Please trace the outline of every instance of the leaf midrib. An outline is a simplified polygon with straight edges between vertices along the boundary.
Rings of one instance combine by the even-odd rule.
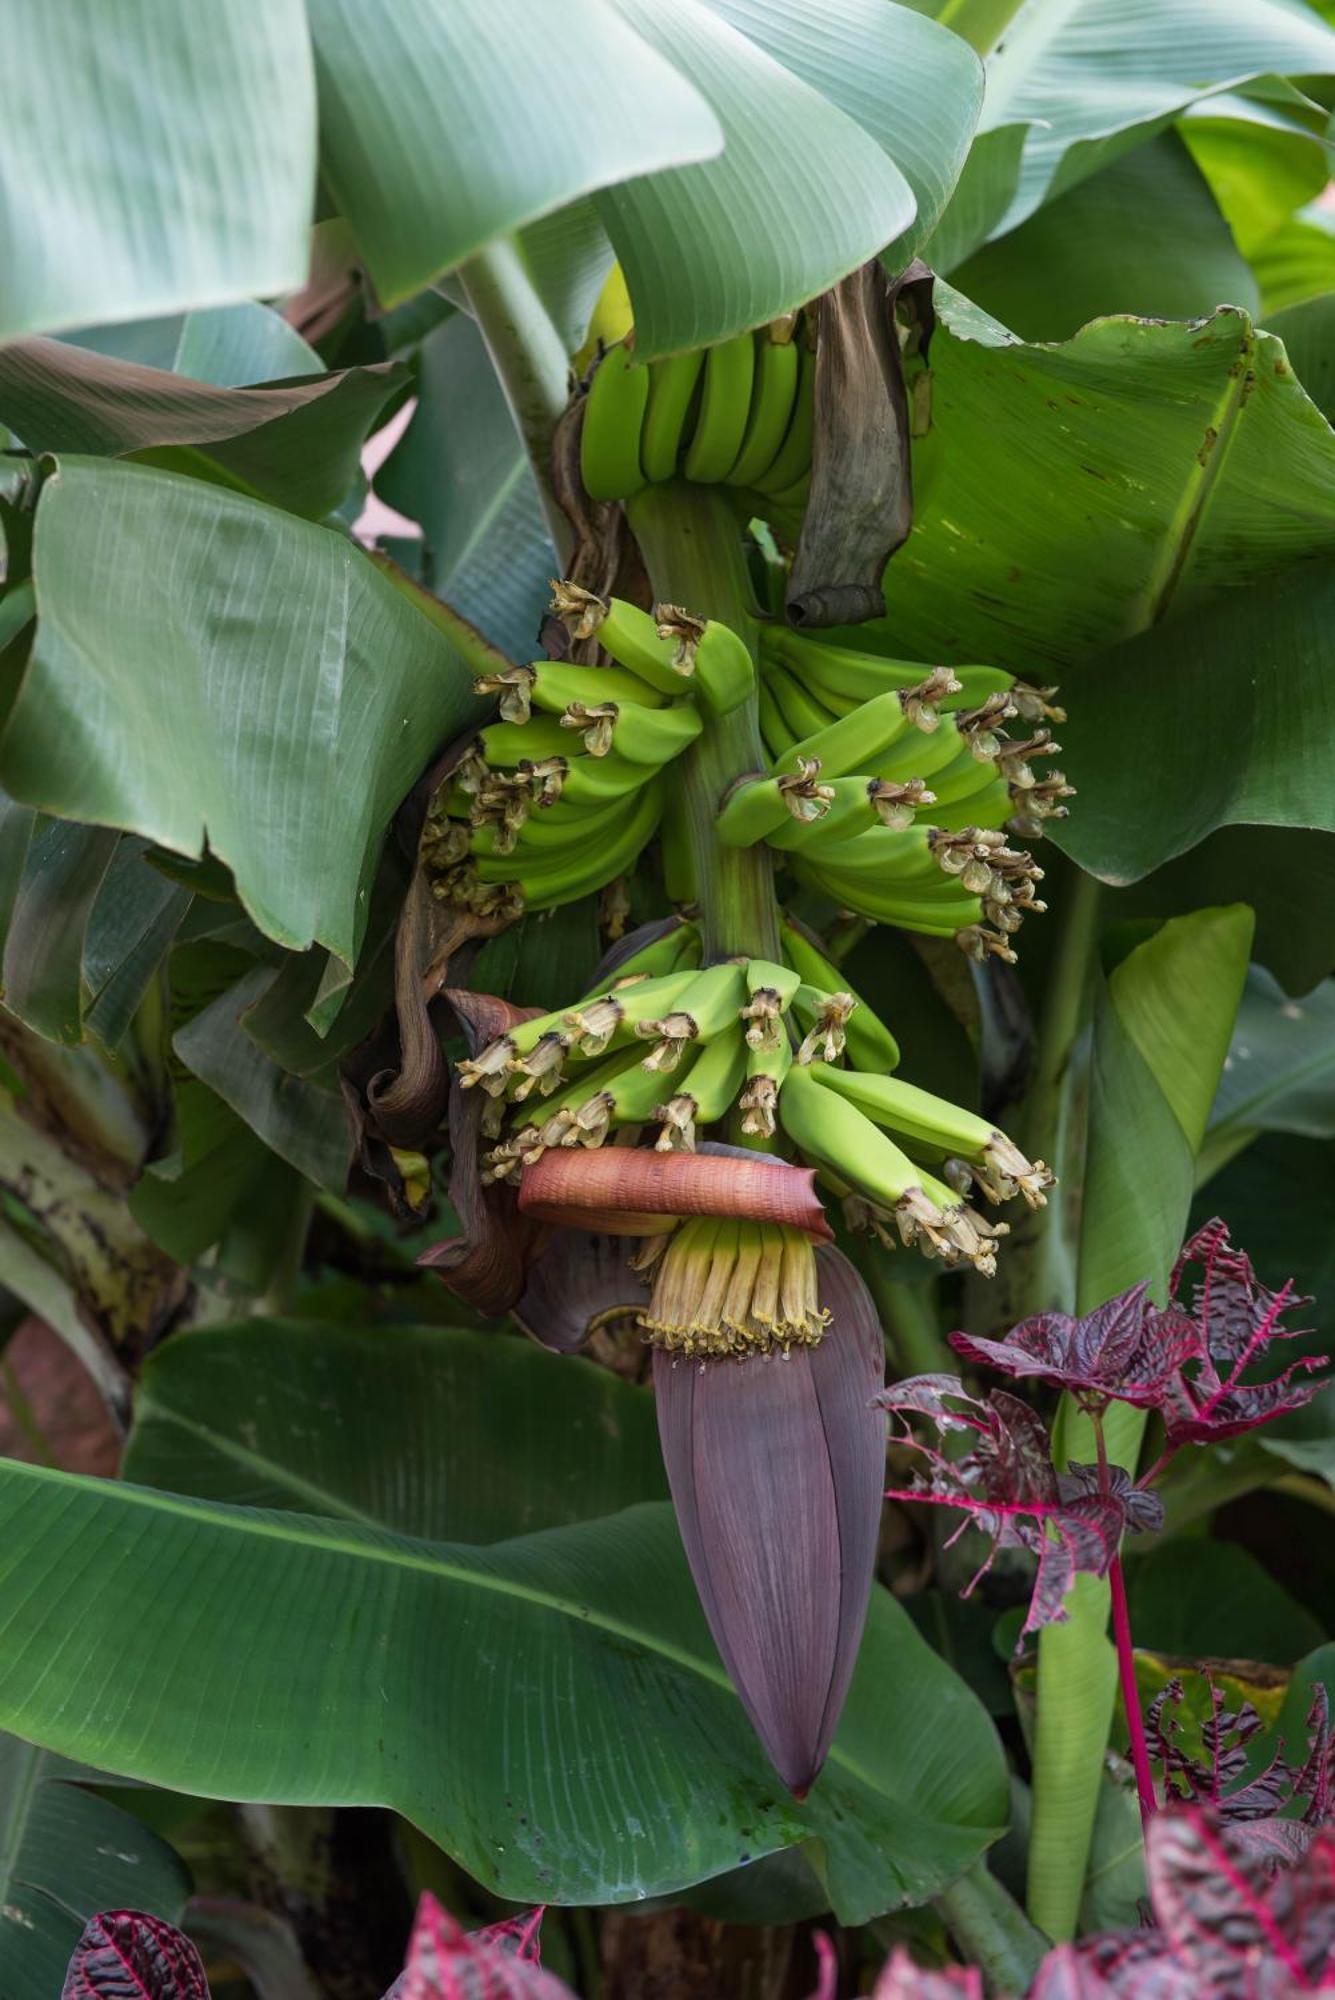
[[[3,1842],[0,1846],[0,1907],[7,1907],[11,1901],[11,1890],[40,1780],[40,1766],[44,1751],[24,1745],[27,1751],[25,1774],[19,1786],[6,1802],[6,1817],[8,1824]]]
[[[309,1517],[294,1513],[278,1521],[263,1520],[243,1509],[118,1482],[110,1482],[9,1462],[0,1473],[0,1485],[28,1484],[90,1495],[100,1506],[111,1502],[141,1507],[153,1512],[209,1522],[220,1530],[331,1552],[461,1584],[523,1602],[637,1646],[704,1679],[736,1699],[735,1691],[725,1672],[697,1655],[584,1604],[504,1577],[419,1554],[416,1550],[438,1550],[451,1546],[400,1536],[373,1523],[375,1534],[394,1538],[385,1545],[362,1544],[338,1536],[303,1532],[300,1524]],[[896,1795],[834,1744],[827,1759],[882,1798],[893,1801]]]

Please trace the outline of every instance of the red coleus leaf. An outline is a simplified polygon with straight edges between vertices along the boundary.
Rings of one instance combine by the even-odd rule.
[[[1179,1310],[1157,1311],[1148,1302],[1148,1286],[1143,1282],[1079,1318],[1054,1311],[1023,1320],[1001,1340],[993,1341],[958,1332],[950,1334],[952,1347],[967,1358],[1015,1378],[1040,1377],[1068,1388],[1085,1407],[1101,1408],[1112,1398],[1147,1408],[1160,1406],[1173,1375],[1199,1351],[1201,1336],[1195,1322]]]
[[[1231,1245],[1225,1224],[1215,1218],[1185,1245],[1172,1275],[1171,1294],[1177,1304],[1188,1272],[1200,1267],[1187,1301],[1199,1335],[1198,1355],[1170,1382],[1162,1405],[1169,1447],[1235,1436],[1306,1405],[1325,1384],[1298,1379],[1329,1365],[1329,1357],[1301,1357],[1268,1381],[1243,1380],[1276,1341],[1294,1338],[1302,1330],[1281,1325],[1284,1313],[1309,1301],[1298,1298],[1287,1283],[1276,1293],[1258,1283],[1248,1257]]]
[[[202,1962],[193,1944],[182,1932],[163,1920],[140,1912],[120,1911],[97,1914],[88,1922],[69,1962],[60,2000],[209,2000],[209,1990]]]
[[[994,1540],[992,1548],[964,1594],[973,1590],[1001,1548],[1024,1547],[1038,1559],[1030,1607],[1020,1638],[1044,1625],[1066,1619],[1064,1600],[1079,1572],[1106,1575],[1125,1531],[1157,1527],[1163,1516],[1158,1498],[1135,1488],[1125,1472],[1113,1467],[1101,1486],[1098,1468],[1073,1464],[1065,1476],[1055,1473],[1048,1430],[1030,1406],[1003,1391],[993,1391],[985,1402],[970,1395],[956,1376],[936,1375],[911,1378],[884,1391],[878,1401],[902,1421],[896,1441],[920,1453],[927,1465],[918,1485],[892,1490],[887,1497],[959,1508]],[[969,1453],[954,1458],[922,1440],[911,1429],[912,1418],[926,1418],[939,1433],[973,1433]]]
[[[404,1972],[385,2000],[573,2000],[570,1988],[540,1967],[538,1951],[538,1932],[542,1910],[469,1933],[426,1891],[418,1906]]]
[[[1334,1753],[1326,1688],[1317,1682],[1307,1720],[1307,1749],[1301,1764],[1288,1761],[1283,1744],[1265,1767],[1249,1777],[1249,1745],[1264,1725],[1253,1705],[1244,1702],[1236,1712],[1225,1710],[1222,1692],[1210,1684],[1211,1712],[1199,1726],[1202,1755],[1196,1757],[1184,1746],[1180,1710],[1185,1695],[1182,1681],[1172,1679],[1155,1698],[1147,1712],[1146,1725],[1150,1754],[1162,1767],[1166,1797],[1203,1806],[1231,1825],[1245,1852],[1268,1862],[1293,1862],[1306,1852],[1317,1826],[1331,1818]],[[1302,1806],[1301,1816],[1281,1817],[1298,1804]]]
[[[879,1524],[885,1429],[874,1398],[883,1378],[883,1341],[873,1302],[855,1271],[836,1250],[817,1251],[819,1297],[832,1319],[819,1345],[703,1364],[656,1349],[654,1375],[661,1445],[683,1541],[709,1627],[744,1706],[776,1770],[795,1793],[804,1795],[823,1762],[845,1697],[868,1607]]]

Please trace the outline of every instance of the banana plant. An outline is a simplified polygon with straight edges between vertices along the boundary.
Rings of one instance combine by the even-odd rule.
[[[0,138],[0,1391],[0,1728],[22,1782],[0,1806],[0,1952],[18,2000],[114,1990],[424,1996],[489,1982],[594,1996],[671,1976],[765,1994],[1188,1990],[1242,1978],[1212,1871],[1231,1871],[1276,1986],[1320,1990],[1330,1788],[1326,1583],[1292,1560],[1331,1508],[1328,1019],[1335,950],[1328,614],[1335,587],[1335,445],[1323,327],[1335,290],[1325,207],[1335,31],[1315,3],[1094,0],[573,0],[386,0],[372,25],[348,0],[239,1],[169,24],[156,0],[68,0],[11,35],[14,114]],[[41,1322],[97,1387],[123,1445],[119,1480],[90,1478],[19,1327]],[[105,1821],[154,1863],[150,1908],[101,1910]],[[1155,1578],[1210,1538],[1182,1605]]]

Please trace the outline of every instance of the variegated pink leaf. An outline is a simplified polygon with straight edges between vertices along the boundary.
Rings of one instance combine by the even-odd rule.
[[[209,1990],[202,1962],[193,1944],[182,1932],[160,1918],[131,1910],[97,1914],[88,1922],[69,1962],[60,2000],[209,2000]]]
[[[1231,1244],[1223,1221],[1216,1219],[1203,1227],[1184,1247],[1172,1276],[1172,1296],[1178,1303],[1189,1272],[1196,1271],[1186,1303],[1196,1323],[1200,1340],[1198,1355],[1174,1377],[1162,1405],[1169,1444],[1201,1443],[1237,1435],[1305,1406],[1326,1384],[1300,1379],[1329,1366],[1329,1356],[1301,1357],[1269,1379],[1247,1381],[1246,1374],[1263,1363],[1274,1343],[1296,1337],[1303,1329],[1283,1326],[1284,1314],[1310,1301],[1297,1298],[1288,1282],[1276,1293],[1259,1284],[1248,1257]]]
[[[872,2000],[984,2000],[984,1988],[981,1974],[976,1968],[962,1967],[939,1970],[925,1970],[916,1964],[905,1947],[899,1946],[885,1964],[872,1991]]]
[[[420,1899],[404,1972],[385,2000],[575,2000],[565,1983],[542,1970],[538,1958],[537,1937],[542,1911],[469,1933],[426,1891]]]
[[[1148,1834],[1148,1867],[1154,1912],[1166,1945],[1195,1974],[1197,1992],[1218,1995],[1220,2000],[1273,2000],[1325,1990],[1335,1982],[1335,1828],[1318,1830],[1306,1855],[1293,1866],[1276,1868],[1269,1857],[1250,1852],[1240,1831],[1201,1811],[1160,1813],[1152,1822]]]

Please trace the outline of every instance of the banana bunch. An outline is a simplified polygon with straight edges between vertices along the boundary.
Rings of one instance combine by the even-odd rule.
[[[1071,790],[1061,773],[1036,774],[1034,760],[1060,751],[1045,723],[1062,719],[1048,689],[1037,689],[992,667],[924,668],[772,627],[761,637],[760,725],[772,775],[739,783],[725,800],[717,822],[720,841],[739,846],[765,841],[784,855],[793,872],[842,905],[881,922],[957,939],[972,956],[1015,958],[1009,942],[1026,914],[1044,910],[1034,892],[1043,872],[1009,837],[1036,839],[1048,818],[1064,816]],[[1004,725],[1019,716],[1032,732],[1014,739]]]
[[[459,906],[504,917],[550,908],[600,889],[629,870],[659,825],[664,803],[663,770],[696,739],[706,714],[728,712],[754,685],[754,666],[746,643],[728,627],[664,605],[652,615],[617,599],[606,602],[570,584],[556,584],[553,608],[577,638],[596,640],[610,664],[591,666],[547,659],[479,677],[474,692],[497,699],[500,719],[485,727],[429,804],[421,851],[437,894]]]
[[[814,324],[806,314],[796,313],[713,346],[645,363],[635,359],[633,327],[600,354],[591,376],[581,430],[581,474],[586,491],[595,500],[625,500],[647,484],[679,476],[698,483],[720,483],[764,494],[780,507],[803,500],[811,467],[814,418]]]
[[[838,972],[804,933],[785,921],[782,962],[740,959],[702,966],[696,926],[686,922],[627,961],[609,986],[566,1009],[522,1023],[458,1066],[460,1083],[487,1093],[482,1130],[495,1142],[482,1163],[486,1180],[517,1179],[550,1148],[639,1142],[652,1133],[656,1151],[693,1151],[703,1129],[735,1114],[735,1135],[768,1149],[780,1133],[845,1204],[849,1222],[990,1275],[1004,1224],[989,1222],[965,1200],[974,1188],[993,1204],[1020,1195],[1037,1206],[1052,1178],[984,1120],[893,1077],[900,1053],[888,1028],[841,983]]]

